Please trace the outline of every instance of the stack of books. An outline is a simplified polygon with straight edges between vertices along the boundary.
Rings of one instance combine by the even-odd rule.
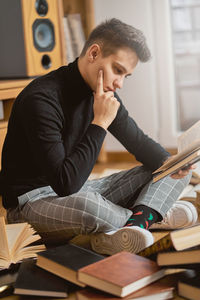
[[[125,251],[109,256],[104,256],[79,246],[71,244],[67,244],[47,249],[42,245],[29,245],[40,238],[27,223],[5,225],[3,218],[0,218],[1,233],[4,233],[0,245],[0,261],[2,270],[8,269],[8,273],[0,273],[0,287],[11,284],[13,287],[14,294],[22,295],[43,296],[65,298],[69,296],[72,290],[76,293],[76,300],[115,300],[121,298],[128,300],[141,300],[171,299],[177,291],[175,287],[177,285],[179,294],[190,299],[200,299],[199,277],[200,255],[200,224],[186,228],[172,231],[166,234],[152,245],[137,254],[130,253]],[[20,264],[16,272],[12,275],[9,271],[9,267],[16,263]],[[176,282],[172,281],[168,278],[174,274],[176,275]]]
[[[164,267],[168,269],[180,271],[183,270],[183,271],[188,270],[185,275],[182,274],[178,280],[178,293],[179,295],[189,299],[200,299],[200,224],[197,224],[190,227],[184,228],[177,230],[172,231],[168,233],[163,237],[155,242],[154,244],[138,253],[140,256],[147,257],[155,261],[160,267]]]
[[[159,296],[163,297],[160,299],[170,299],[173,295],[173,286],[168,284],[157,281],[166,275],[166,268],[161,267],[155,262],[147,258],[124,251],[108,257],[98,254],[92,251],[73,244],[66,244],[37,253],[37,260],[24,260],[20,266],[17,279],[14,285],[14,293],[22,295],[32,295],[65,297],[69,295],[70,291],[76,289],[76,295],[77,299],[119,299],[120,296],[126,299],[155,299]]]

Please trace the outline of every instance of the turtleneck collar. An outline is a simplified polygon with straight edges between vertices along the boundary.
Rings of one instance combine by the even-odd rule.
[[[92,90],[87,83],[86,83],[81,74],[78,67],[78,57],[74,62],[70,63],[67,67],[66,80],[68,81],[69,79],[70,83],[70,90],[72,90],[74,96],[75,96],[74,98],[78,97],[79,98],[84,98],[88,96],[91,96],[93,92]]]

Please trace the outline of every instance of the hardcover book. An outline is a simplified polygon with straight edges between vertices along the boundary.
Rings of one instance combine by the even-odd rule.
[[[171,231],[163,237],[159,239],[154,243],[150,246],[139,252],[138,255],[149,257],[163,251],[163,252],[170,249],[173,249],[178,251],[187,249],[196,246],[200,244],[200,224],[196,224],[196,225],[190,227],[184,228],[177,230]]]
[[[33,260],[27,260],[22,262],[20,266],[17,279],[14,285],[14,294],[27,295],[41,296],[50,297],[60,297],[65,298],[68,296],[69,282],[55,275],[40,268],[35,265],[36,261],[32,259]]]
[[[158,300],[163,299],[161,300],[172,299],[173,297],[173,293],[174,287],[171,285],[158,282],[155,282],[125,297],[123,297],[123,300]],[[112,295],[96,289],[92,288],[86,288],[76,292],[76,299],[79,300],[119,300],[119,297],[116,297]]]
[[[124,297],[161,278],[165,275],[165,269],[158,266],[155,262],[143,257],[124,251],[113,255],[102,260],[82,268],[78,272],[78,279],[82,282],[92,287],[99,289],[117,296]]]
[[[71,244],[67,244],[53,248],[51,248],[45,251],[38,253],[37,263],[36,264],[40,267],[50,272],[82,287],[86,285],[77,279],[77,271],[81,268],[88,265],[93,263],[104,259],[105,257],[87,249]]]
[[[188,299],[195,300],[199,300],[200,298],[200,274],[196,273],[196,275],[192,276],[183,276],[178,282],[178,294]]]
[[[154,176],[153,178],[153,182],[155,182],[161,179],[166,176],[174,173],[181,169],[186,168],[200,160],[200,121],[198,121],[191,127],[183,133],[178,137],[178,154],[177,154],[173,156],[168,160],[159,168],[153,172]]]
[[[199,246],[193,247],[186,250],[180,251],[170,251],[158,253],[157,257],[157,261],[158,265],[163,266],[191,268],[196,268],[200,270],[200,244]]]
[[[36,257],[36,253],[45,249],[45,246],[41,244],[39,245],[29,245],[37,241],[41,238],[28,223],[5,224],[4,217],[0,217],[0,233],[1,231],[0,238],[0,269],[4,269],[9,268],[11,264],[15,264],[21,261],[26,258]]]

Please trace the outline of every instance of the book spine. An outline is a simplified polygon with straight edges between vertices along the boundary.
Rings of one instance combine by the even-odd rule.
[[[157,241],[152,245],[147,248],[146,248],[138,253],[137,254],[141,256],[147,257],[152,256],[152,255],[157,253],[160,252],[174,248],[173,247],[173,245],[171,239],[169,235],[168,235]]]

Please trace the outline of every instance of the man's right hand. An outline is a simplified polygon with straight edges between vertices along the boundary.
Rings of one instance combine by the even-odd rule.
[[[94,114],[94,118],[92,122],[92,124],[94,124],[98,125],[102,127],[106,130],[112,122],[116,116],[120,104],[114,96],[114,92],[110,91],[106,92],[104,92],[103,85],[103,72],[101,69],[98,74],[96,91],[94,94],[94,102],[93,106]]]

